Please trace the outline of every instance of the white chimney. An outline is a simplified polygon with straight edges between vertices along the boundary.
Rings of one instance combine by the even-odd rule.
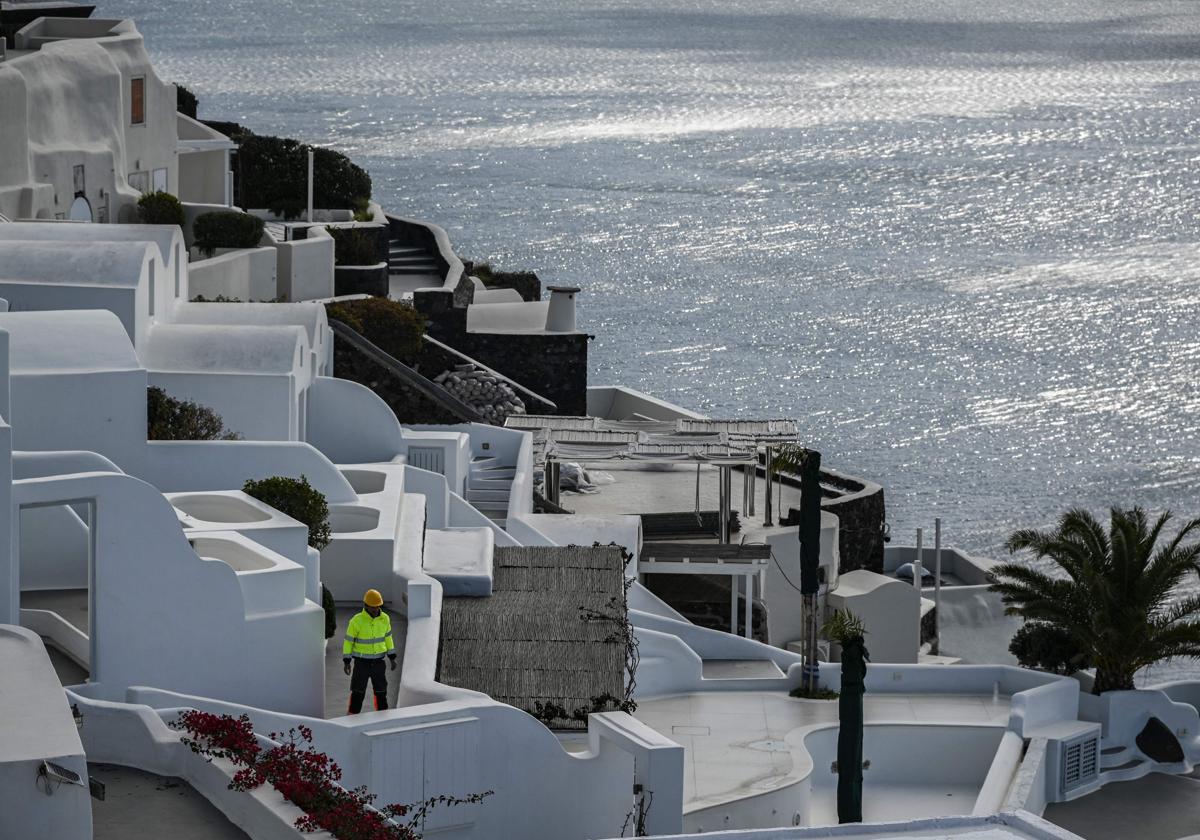
[[[577,287],[561,286],[547,286],[550,293],[546,326],[546,330],[550,332],[576,332],[575,296],[581,289]]]

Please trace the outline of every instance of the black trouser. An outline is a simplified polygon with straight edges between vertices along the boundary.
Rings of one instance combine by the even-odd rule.
[[[354,657],[351,681],[351,690],[348,714],[356,714],[360,713],[365,695],[367,682],[371,682],[375,700],[375,710],[384,710],[388,708],[385,658],[369,659]]]

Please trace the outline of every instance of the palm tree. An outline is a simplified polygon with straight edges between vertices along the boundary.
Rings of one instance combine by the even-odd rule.
[[[1045,622],[1065,630],[1096,669],[1093,693],[1134,688],[1134,676],[1141,668],[1169,658],[1200,655],[1200,595],[1178,593],[1179,585],[1193,572],[1200,572],[1200,543],[1183,544],[1187,537],[1200,527],[1200,517],[1185,523],[1167,543],[1154,549],[1172,515],[1166,511],[1151,524],[1143,508],[1113,509],[1108,530],[1088,511],[1076,508],[1062,515],[1055,529],[1043,531],[1028,529],[1013,532],[1006,544],[1011,554],[1024,549],[1055,563],[1066,575],[1052,575],[1013,561],[993,567],[991,588],[1002,596],[1008,614],[1022,616],[1026,621]]]

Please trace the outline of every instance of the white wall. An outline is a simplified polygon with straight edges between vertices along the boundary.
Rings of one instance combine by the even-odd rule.
[[[277,296],[287,301],[317,300],[332,297],[334,293],[334,242],[327,232],[319,226],[308,229],[308,239],[276,243],[278,280]]]
[[[198,260],[190,263],[188,269],[190,298],[202,296],[209,300],[222,296],[243,301],[271,301],[277,297],[276,250],[270,246],[257,248],[232,250],[207,259]]]
[[[130,685],[153,685],[303,714],[320,715],[324,708],[323,613],[319,606],[304,600],[304,570],[283,559],[281,583],[290,579],[291,602],[287,605],[246,592],[237,572],[224,562],[199,559],[181,532],[175,511],[156,489],[137,479],[123,475],[95,474],[81,476],[29,479],[14,483],[14,504],[23,505],[94,499],[91,640],[90,685],[108,699],[119,698]],[[236,535],[226,535],[246,547],[252,544]]]
[[[0,112],[6,115],[0,126],[0,212],[10,218],[51,218],[69,208],[75,196],[73,167],[85,166],[85,195],[97,220],[106,207],[109,221],[133,221],[138,192],[128,186],[127,175],[137,167],[148,174],[159,167],[168,170],[168,189],[178,189],[176,154],[175,87],[158,79],[139,34],[130,22],[93,20],[66,22],[49,19],[42,22],[42,29],[70,34],[75,29],[89,33],[82,38],[45,44],[38,52],[7,60],[0,69]],[[145,124],[131,125],[130,94],[133,77],[145,77]]]
[[[15,448],[26,450],[85,450],[98,453],[108,458],[127,472],[136,473],[143,469],[146,437],[146,397],[147,379],[144,370],[104,371],[73,374],[18,375],[11,378],[13,435]]]
[[[857,570],[841,576],[838,588],[827,596],[828,610],[848,610],[863,621],[868,633],[867,644],[873,662],[915,663],[918,657],[920,625],[919,618],[920,596],[911,584],[863,570]]]
[[[182,201],[221,205],[225,204],[226,182],[228,159],[226,150],[195,151],[179,155],[179,185],[178,194]]]
[[[336,463],[350,464],[376,462],[389,462],[406,449],[401,428],[391,408],[372,391],[356,382],[330,377],[318,377],[307,391],[306,410],[306,440]]]
[[[227,429],[237,433],[247,440],[280,441],[296,440],[298,436],[298,395],[294,378],[290,375],[202,372],[197,373],[150,370],[148,380],[150,385],[162,388],[174,398],[194,401],[215,411],[221,416]]]
[[[164,492],[202,491],[240,489],[246,481],[280,475],[294,477],[305,476],[313,487],[323,493],[330,504],[356,502],[358,496],[343,476],[329,460],[309,444],[296,442],[217,441],[158,441],[147,444],[146,468],[141,476]]]
[[[51,837],[78,840],[91,837],[91,808],[88,788],[37,778],[43,760],[51,760],[87,780],[87,767],[84,751],[67,703],[41,640],[33,633],[20,627],[0,625],[0,669],[5,675],[6,687],[0,694],[0,835],[15,838]]]
[[[768,640],[773,645],[784,647],[789,643],[801,639],[803,635],[802,597],[798,589],[801,579],[799,531],[798,527],[775,528],[766,538],[774,558],[765,571],[766,580],[761,598],[767,609]],[[819,551],[819,566],[825,570],[825,584],[821,591],[827,591],[837,584],[839,560],[839,519],[833,514],[823,511],[820,516]]]

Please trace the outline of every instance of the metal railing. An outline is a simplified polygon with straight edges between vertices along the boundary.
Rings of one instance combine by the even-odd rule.
[[[390,355],[343,322],[330,318],[328,323],[337,336],[344,339],[357,350],[385,369],[391,375],[456,417],[462,422],[475,423],[488,423],[480,412],[448,391]]]

